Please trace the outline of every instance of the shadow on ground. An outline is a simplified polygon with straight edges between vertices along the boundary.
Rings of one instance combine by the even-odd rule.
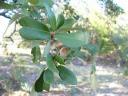
[[[90,72],[91,64],[86,64],[86,63],[78,65],[74,64],[66,65],[69,66],[71,69],[76,75],[78,79],[78,85],[75,86],[63,85],[59,79],[56,79],[56,82],[53,84],[50,92],[45,92],[37,94],[36,93],[31,93],[31,95],[33,94],[33,96],[128,96],[128,79],[125,77],[121,75],[122,69],[123,68],[119,68],[114,65],[113,66],[108,64],[101,64],[104,63],[99,61],[101,60],[97,61],[97,68],[96,75],[97,73],[96,80],[97,80],[96,87],[96,91],[92,90],[91,85]],[[30,96],[29,93],[30,93],[33,86],[32,86],[39,74],[38,74],[42,69],[45,65],[45,62],[41,62],[41,64],[33,64],[31,58],[30,54],[25,54],[27,53],[22,54],[17,53],[15,54],[8,55],[0,54],[0,96],[2,96],[2,94],[10,94],[6,96]],[[26,94],[27,95],[21,95],[22,93]],[[21,93],[17,93],[17,92],[21,92]]]

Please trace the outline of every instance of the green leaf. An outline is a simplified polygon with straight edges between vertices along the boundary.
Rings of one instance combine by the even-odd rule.
[[[57,29],[61,27],[64,23],[64,19],[65,20],[63,15],[61,14],[60,13],[57,19]]]
[[[77,79],[73,72],[66,68],[67,67],[61,66],[59,66],[57,67],[59,71],[59,75],[60,77],[64,82],[65,83],[75,85],[77,84]]]
[[[36,20],[35,20],[32,18],[25,16],[27,17],[22,17],[19,21],[20,25],[26,27],[36,28],[41,30],[48,31],[49,31],[48,27],[44,24],[40,22],[39,22]]]
[[[34,85],[34,88],[36,92],[42,92],[43,90],[43,82],[44,84],[43,77],[44,71],[43,71],[40,76],[36,81]]]
[[[76,32],[72,33],[68,34],[70,33],[64,33],[56,34],[55,36],[57,40],[62,42],[65,46],[72,48],[75,48],[80,47],[88,43],[89,41],[89,34],[86,32]]]
[[[53,0],[39,0],[38,4],[37,5],[37,6],[44,7],[44,5],[48,4],[46,5],[51,6],[53,5]]]
[[[56,19],[55,15],[51,9],[46,3],[45,6],[45,7],[47,11],[48,21],[53,31],[55,31],[56,27]]]
[[[34,88],[36,92],[42,92],[44,90],[49,91],[50,87],[50,84],[49,84],[45,82],[44,81],[43,77],[44,73],[44,69],[40,76],[36,81],[34,85]]]
[[[28,0],[17,0],[18,5],[19,4],[26,5],[28,4]]]
[[[40,9],[36,8],[35,9],[30,11],[29,14],[31,15],[26,15],[28,16],[32,15],[30,16],[36,18],[35,20],[40,20],[38,18],[42,18],[42,17],[39,11],[38,10]],[[44,23],[43,25],[45,25],[47,27]],[[42,20],[41,22],[43,22]]]
[[[0,9],[14,9],[15,7],[15,5],[8,4],[1,1],[0,2]]]
[[[31,40],[49,40],[50,39],[50,35],[45,31],[38,29],[26,27],[24,27],[19,30],[20,34],[24,39]]]
[[[58,72],[58,71],[54,62],[53,57],[51,54],[48,54],[46,59],[49,70],[51,70],[53,72]]]
[[[57,30],[60,31],[66,31],[66,32],[71,30],[74,23],[75,22],[74,19],[70,18],[71,19],[67,19],[63,22],[65,23]],[[61,16],[61,18],[62,18],[62,17]],[[61,22],[62,22],[62,21],[61,20]]]
[[[43,90],[49,91],[50,89],[50,84],[49,84],[45,82],[43,84]]]
[[[95,54],[99,51],[99,47],[98,44],[88,44],[84,46],[91,54]]]
[[[56,61],[60,64],[63,64],[64,66],[65,62],[64,59],[60,56],[58,55],[56,55],[53,57],[55,61]]]
[[[85,52],[80,50],[80,48],[75,48],[77,49],[71,49],[69,55],[68,54],[69,59],[71,57],[78,57],[84,59],[85,59],[88,54]]]
[[[31,4],[35,4],[34,5],[38,3],[39,0],[28,0]]]
[[[46,82],[48,84],[49,84],[53,83],[54,79],[54,75],[52,71],[47,68],[44,72],[43,78],[45,83]]]
[[[36,46],[32,48],[31,53],[33,56],[33,62],[35,63],[40,61],[41,57],[41,51],[39,46]]]

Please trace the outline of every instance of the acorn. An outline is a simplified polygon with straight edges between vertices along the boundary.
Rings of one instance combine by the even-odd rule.
[[[63,43],[59,41],[57,42],[56,43],[56,48],[61,49],[63,47]]]
[[[60,56],[63,56],[61,57],[66,58],[68,54],[69,49],[65,47],[62,47],[59,52]]]

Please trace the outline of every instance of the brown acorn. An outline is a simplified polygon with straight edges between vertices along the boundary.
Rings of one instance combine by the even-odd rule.
[[[61,49],[63,47],[63,43],[59,41],[57,42],[56,43],[56,48]]]
[[[68,54],[69,49],[65,47],[62,47],[59,52],[60,56],[63,56],[61,57],[66,58]]]

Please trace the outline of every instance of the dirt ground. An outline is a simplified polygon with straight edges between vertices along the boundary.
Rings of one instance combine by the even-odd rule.
[[[52,86],[52,87],[49,92],[36,93],[33,91],[31,91],[33,87],[32,85],[38,76],[38,74],[45,65],[45,62],[41,62],[41,64],[33,64],[31,59],[30,50],[28,49],[23,49],[17,48],[19,49],[13,49],[13,53],[7,55],[7,54],[3,48],[1,46],[0,51],[1,49],[0,56],[0,96],[128,96],[128,79],[127,77],[122,75],[123,69],[122,67],[117,67],[113,60],[104,58],[97,57],[96,76],[96,83],[92,83],[92,79],[90,76],[91,64],[86,63],[75,59],[72,64],[67,65],[76,75],[78,79],[78,84],[75,86],[65,85],[61,84],[61,82],[59,78],[57,78],[55,83]]]

